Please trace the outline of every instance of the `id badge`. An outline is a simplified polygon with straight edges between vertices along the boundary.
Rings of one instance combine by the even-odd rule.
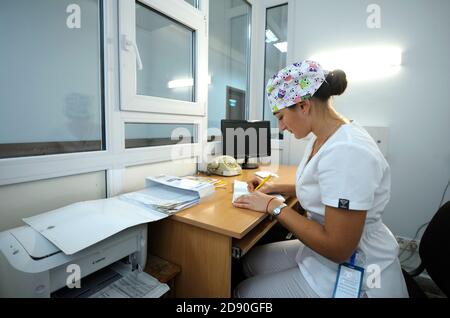
[[[344,263],[339,265],[335,286],[333,294],[333,298],[359,298],[361,290],[364,272],[363,268],[348,263]]]

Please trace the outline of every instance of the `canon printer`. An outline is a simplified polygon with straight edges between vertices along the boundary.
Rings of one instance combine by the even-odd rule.
[[[28,225],[13,229],[0,233],[0,298],[9,297],[19,297],[44,298],[53,297],[66,288],[76,268],[79,272],[80,278],[91,277],[96,273],[104,271],[108,266],[119,261],[127,261],[131,270],[142,270],[146,263],[146,252],[147,224],[141,224],[124,230],[72,255],[67,255],[38,232]],[[99,284],[103,283],[112,277],[105,275]]]

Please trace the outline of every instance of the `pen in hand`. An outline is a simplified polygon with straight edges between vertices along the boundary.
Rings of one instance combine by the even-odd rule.
[[[271,175],[268,175],[268,176],[264,178],[261,182],[255,189],[255,191],[260,189],[264,184],[266,182],[271,178]]]

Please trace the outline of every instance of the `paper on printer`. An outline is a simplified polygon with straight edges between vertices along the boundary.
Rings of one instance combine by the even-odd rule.
[[[158,298],[160,297],[170,290],[167,284],[161,283],[155,278],[145,272],[131,271],[128,264],[124,264],[119,262],[110,267],[122,277],[98,292],[90,296],[90,298]]]
[[[67,255],[72,255],[109,237],[121,231],[133,226],[145,223],[156,221],[168,216],[166,215],[146,208],[114,197],[114,198],[80,202],[35,216],[23,219],[24,222],[29,225],[55,245]]]

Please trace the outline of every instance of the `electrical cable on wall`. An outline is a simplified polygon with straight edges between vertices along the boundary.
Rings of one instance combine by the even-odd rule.
[[[426,227],[430,222],[431,221],[428,221],[420,226],[416,232],[413,239],[408,242],[404,248],[403,251],[400,252],[398,256],[400,258],[409,247],[412,243],[412,242],[416,240],[422,228]],[[450,178],[443,192],[441,200],[438,206],[438,210],[443,204],[443,202],[447,191],[450,185]],[[413,256],[414,252],[412,250],[410,256],[400,262],[402,263],[408,260]]]

